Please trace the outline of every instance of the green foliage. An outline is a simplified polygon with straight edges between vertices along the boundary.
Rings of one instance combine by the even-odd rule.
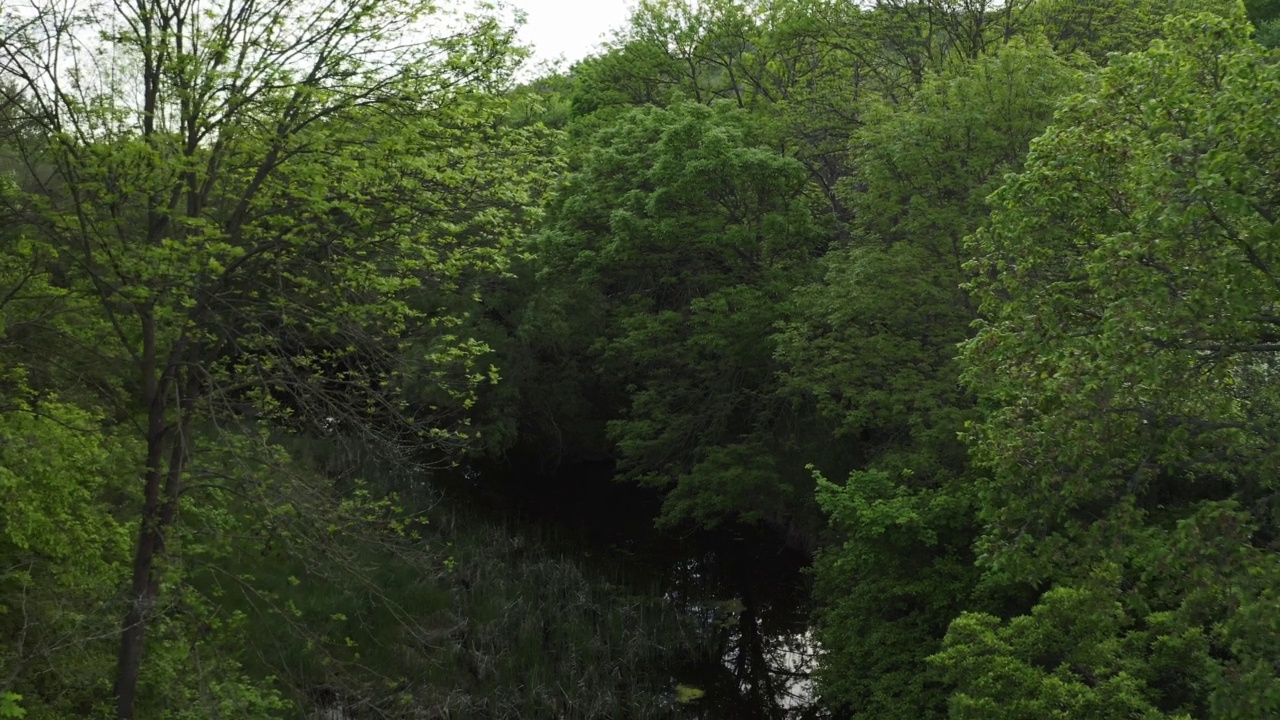
[[[819,412],[834,423],[838,435],[866,440],[869,433],[898,435],[905,429],[922,436],[917,446],[946,454],[958,421],[955,410],[965,402],[956,390],[953,345],[964,337],[973,312],[967,299],[957,288],[964,254],[959,242],[987,215],[983,200],[1006,170],[1017,167],[1031,139],[1049,123],[1055,100],[1079,82],[1079,75],[1041,45],[1015,43],[954,73],[931,80],[906,107],[882,106],[868,116],[868,125],[854,137],[859,171],[840,185],[847,204],[858,215],[860,239],[823,258],[824,281],[798,289],[793,298],[796,319],[785,324],[778,351],[789,390],[813,396]]]
[[[1105,62],[1109,53],[1125,53],[1144,50],[1150,41],[1161,36],[1166,18],[1184,13],[1213,12],[1230,17],[1239,5],[1235,0],[1214,0],[1210,2],[1181,0],[1140,0],[1136,2],[1117,3],[1104,0],[1039,0],[1031,5],[1030,20],[1064,56],[1082,52],[1099,62]]]
[[[829,652],[820,672],[824,697],[847,706],[856,717],[936,718],[944,712],[946,689],[925,664],[955,614],[972,606],[977,575],[970,555],[975,500],[966,454],[956,435],[973,416],[970,397],[960,388],[954,346],[966,337],[974,309],[958,287],[963,256],[959,240],[978,226],[987,212],[982,200],[1005,171],[1017,167],[1031,139],[1048,124],[1056,99],[1079,83],[1079,75],[1042,44],[1015,42],[924,84],[908,104],[875,106],[853,142],[858,172],[842,183],[841,194],[858,219],[858,239],[823,258],[824,279],[792,293],[792,315],[782,327],[777,348],[786,393],[811,407],[844,446],[844,453],[824,463],[850,475],[843,485],[822,481],[818,497],[838,535],[815,564],[821,640]]]
[[[1192,714],[1165,714],[1152,705],[1146,695],[1143,681],[1131,674],[1124,640],[1115,639],[1128,623],[1114,592],[1108,593],[1083,589],[1057,588],[1045,594],[1030,616],[1018,617],[1003,627],[997,618],[983,614],[964,614],[952,624],[944,650],[933,659],[948,669],[958,687],[950,702],[950,717],[960,719],[1101,718],[1188,719]]]
[[[75,710],[65,701],[98,690],[100,663],[112,657],[110,644],[94,638],[109,637],[118,620],[113,601],[119,584],[125,576],[133,534],[117,516],[117,497],[129,497],[131,474],[127,470],[136,447],[104,425],[102,416],[51,397],[37,397],[25,387],[20,374],[12,373],[7,383],[10,395],[0,418],[0,559],[0,631],[7,640],[0,650],[0,672],[24,698],[22,710],[12,701],[0,702],[0,715],[5,707],[33,718],[65,716]]]
[[[652,104],[665,107],[689,101],[709,105],[724,101],[750,111],[756,142],[765,143],[799,161],[811,174],[814,190],[827,198],[830,213],[843,219],[844,211],[831,191],[846,169],[847,136],[856,124],[863,88],[871,84],[870,64],[844,33],[858,10],[852,5],[821,0],[791,0],[768,2],[733,0],[693,3],[682,1],[643,2],[605,54],[585,60],[574,69],[573,106],[578,117],[573,127],[585,142],[591,133],[619,118],[630,107]]]
[[[415,538],[386,538],[378,544],[351,541],[372,528],[356,520],[316,540],[327,543],[327,563],[315,563],[307,555],[281,550],[279,542],[261,552],[251,547],[236,555],[235,574],[257,576],[251,594],[236,590],[225,573],[214,571],[199,579],[202,586],[228,589],[218,601],[244,610],[252,661],[264,673],[279,675],[282,690],[300,708],[321,712],[326,706],[367,707],[391,717],[411,718],[430,712],[501,718],[552,717],[670,717],[662,697],[674,658],[693,651],[691,631],[679,614],[655,597],[639,596],[549,549],[552,537],[513,531],[425,495],[419,499],[432,509],[413,514]]]
[[[0,489],[16,500],[3,508],[1,603],[19,646],[0,660],[31,717],[83,715],[114,700],[118,717],[278,716],[286,707],[268,678],[250,676],[234,653],[237,623],[191,582],[234,556],[234,539],[259,538],[291,525],[293,550],[314,560],[323,546],[297,528],[299,513],[323,529],[350,519],[369,531],[348,541],[375,543],[404,528],[379,498],[329,490],[322,476],[291,483],[272,477],[288,460],[271,433],[353,433],[395,457],[429,453],[448,463],[472,437],[466,420],[478,386],[497,374],[477,361],[489,348],[457,331],[483,280],[504,274],[515,244],[538,217],[537,188],[555,164],[543,153],[552,136],[539,124],[510,124],[504,88],[514,59],[507,32],[479,15],[446,33],[416,24],[437,9],[417,0],[370,0],[319,7],[292,1],[263,6],[232,3],[34,4],[25,15],[0,18],[0,72],[18,84],[4,89],[5,127],[0,133],[8,175],[0,185],[5,244],[0,263],[0,374],[15,399],[0,418]],[[105,682],[117,657],[114,686]]]
[[[1011,718],[1057,717],[1244,718],[1266,717],[1276,712],[1275,677],[1271,663],[1276,635],[1274,621],[1261,619],[1262,608],[1273,601],[1278,566],[1272,553],[1249,548],[1246,540],[1229,536],[1243,519],[1238,507],[1226,504],[1204,507],[1169,531],[1147,530],[1133,561],[1145,568],[1142,584],[1129,590],[1121,587],[1123,567],[1103,565],[1088,578],[1054,586],[1029,613],[1003,622],[991,615],[967,613],[951,624],[944,650],[932,659],[959,687],[950,704],[953,716]],[[1226,647],[1236,658],[1223,659]]]
[[[1115,716],[1261,717],[1276,713],[1275,624],[1257,613],[1276,596],[1275,491],[1277,405],[1271,375],[1276,294],[1277,129],[1265,99],[1280,94],[1280,75],[1242,17],[1197,16],[1172,20],[1146,52],[1113,58],[1093,89],[1066,102],[1051,129],[1035,143],[1026,169],[993,195],[992,223],[972,237],[973,294],[984,312],[977,336],[963,345],[967,383],[981,395],[985,413],[969,432],[974,457],[992,476],[980,485],[980,563],[991,582],[1029,582],[1051,587],[1032,614],[1001,629],[989,617],[956,621],[943,660],[966,695],[964,713],[998,705]],[[1078,649],[1097,655],[1066,669],[1018,650],[993,650],[1026,634],[1062,633],[1057,646],[1077,642],[1082,624],[1093,628]],[[982,653],[1005,657],[1018,684],[1003,692],[984,680],[1004,672],[973,664]]]
[[[991,227],[975,235],[974,291],[989,318],[965,348],[969,381],[992,401],[993,410],[973,433],[982,461],[998,471],[998,487],[1017,482],[1017,495],[990,499],[993,526],[1013,531],[1007,539],[1061,532],[1080,533],[1127,496],[1148,497],[1163,505],[1220,495],[1268,461],[1267,443],[1257,444],[1272,405],[1264,385],[1266,341],[1271,325],[1264,315],[1274,289],[1268,274],[1271,201],[1265,174],[1272,160],[1264,107],[1246,99],[1270,92],[1274,74],[1238,24],[1201,20],[1173,42],[1156,44],[1150,52],[1125,58],[1103,73],[1101,89],[1069,102],[1057,125],[1036,145],[1033,163],[994,196],[997,209]],[[1143,100],[1144,82],[1155,75],[1176,92],[1161,95],[1162,104]],[[1218,43],[1213,54],[1187,47],[1192,32],[1205,32]],[[1115,110],[1135,103],[1144,110],[1131,117]],[[1216,73],[1201,72],[1210,56]],[[989,551],[1005,555],[1003,542]]]
[[[0,693],[0,718],[24,718],[26,714],[19,704],[23,696],[10,692]]]
[[[843,704],[854,717],[921,718],[941,716],[946,694],[938,676],[925,666],[924,659],[935,647],[948,622],[972,601],[971,590],[977,578],[966,545],[972,533],[972,501],[956,489],[921,486],[906,472],[896,477],[882,471],[854,471],[843,486],[820,480],[818,498],[841,540],[827,547],[815,563],[816,591],[823,605],[819,615],[819,638],[827,652],[818,677],[828,702]]]
[[[550,289],[536,297],[525,321],[570,337],[561,343],[583,343],[572,336],[589,329],[599,339],[586,348],[609,398],[625,392],[625,408],[608,426],[609,438],[617,445],[625,478],[671,489],[665,522],[689,520],[708,525],[733,517],[778,519],[778,494],[787,492],[789,480],[773,467],[770,451],[774,408],[766,387],[771,383],[771,333],[780,302],[819,247],[820,233],[805,201],[804,167],[755,144],[748,115],[731,107],[684,104],[664,110],[643,109],[630,112],[596,135],[580,169],[568,176],[539,247],[542,285]]]
[[[455,464],[461,451],[536,447],[545,460],[617,460],[618,477],[661,490],[666,531],[760,522],[796,545],[814,548],[821,697],[835,712],[858,718],[1254,719],[1280,714],[1279,424],[1280,144],[1276,2],[888,0],[869,6],[825,0],[644,0],[604,54],[515,89],[510,32],[478,15],[456,34],[415,35],[436,8],[418,0],[196,4],[146,1],[76,12],[51,1],[0,22],[0,321],[0,717],[273,718],[356,704],[384,716],[657,717],[716,708],[715,685],[672,686],[667,667],[695,644],[673,609],[606,583],[505,530],[425,511],[423,466]],[[729,619],[757,608],[738,599],[719,609]]]
[[[113,564],[126,554],[131,535],[111,514],[103,502],[105,495],[119,491],[124,481],[118,468],[130,449],[119,445],[103,431],[101,418],[51,397],[35,399],[14,393],[0,419],[0,490],[6,497],[1,535],[8,558],[25,555],[52,565],[74,582],[89,587],[112,578],[119,569]]]
[[[960,240],[975,229],[987,214],[985,199],[999,184],[1006,172],[1019,168],[1030,141],[1047,128],[1059,99],[1082,84],[1081,72],[1055,54],[1044,42],[1015,40],[966,65],[930,79],[904,106],[877,104],[866,113],[866,126],[853,137],[857,171],[842,183],[842,190],[865,230],[887,243],[907,243],[929,252],[957,272],[964,253]]]
[[[1247,0],[1244,4],[1250,21],[1254,24],[1256,31],[1255,40],[1264,47],[1275,48],[1280,45],[1280,3],[1273,0]]]

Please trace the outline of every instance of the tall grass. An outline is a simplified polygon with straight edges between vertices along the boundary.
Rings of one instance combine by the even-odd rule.
[[[663,601],[659,587],[636,589],[619,570],[611,575],[554,551],[554,542],[533,526],[512,526],[484,519],[435,495],[423,477],[392,477],[415,520],[415,537],[369,539],[359,534],[329,539],[325,559],[299,552],[242,553],[233,572],[256,578],[254,589],[233,600],[247,617],[246,652],[256,673],[273,675],[304,718],[666,718],[680,715],[672,696],[671,668],[695,653],[699,636],[689,619]],[[290,448],[309,467],[324,467],[337,483],[390,471],[367,458],[350,458],[339,473],[334,462]]]

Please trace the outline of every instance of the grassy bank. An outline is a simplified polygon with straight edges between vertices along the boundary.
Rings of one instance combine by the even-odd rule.
[[[365,526],[314,528],[307,552],[285,545],[238,555],[233,573],[220,571],[219,592],[233,615],[244,618],[245,655],[252,673],[271,677],[298,714],[310,717],[349,717],[444,718],[658,718],[676,716],[671,668],[693,654],[697,639],[687,620],[663,602],[660,591],[640,592],[621,575],[586,565],[553,549],[559,544],[535,526],[511,526],[482,517],[432,491],[423,477],[387,482],[402,489],[402,536],[375,535]],[[335,475],[339,484],[355,476],[391,472],[365,461]],[[254,577],[253,589],[228,590],[227,577]]]

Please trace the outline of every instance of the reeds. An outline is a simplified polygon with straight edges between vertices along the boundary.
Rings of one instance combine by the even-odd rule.
[[[557,543],[534,524],[510,525],[483,519],[434,495],[427,482],[397,480],[408,515],[417,517],[416,536],[369,543],[357,535],[326,540],[329,562],[279,553],[239,570],[260,578],[259,606],[245,636],[258,673],[274,675],[304,717],[361,718],[662,718],[678,716],[671,668],[697,653],[698,634],[687,616],[665,603],[659,587],[636,587],[619,568],[609,574],[555,550]]]

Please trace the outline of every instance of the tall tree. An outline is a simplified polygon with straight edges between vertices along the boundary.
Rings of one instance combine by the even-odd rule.
[[[432,33],[419,23],[437,9],[420,0],[352,0],[319,6],[298,0],[275,3],[140,0],[136,2],[41,3],[4,19],[0,72],[24,94],[25,119],[40,131],[16,150],[35,188],[5,187],[3,210],[35,246],[58,258],[55,270],[66,290],[87,299],[101,327],[100,348],[121,369],[109,399],[138,425],[142,503],[115,680],[118,718],[134,716],[145,635],[165,583],[164,559],[181,506],[194,501],[183,487],[201,429],[267,418],[313,426],[334,422],[362,428],[393,427],[384,437],[449,447],[463,438],[442,413],[403,403],[406,349],[420,338],[439,337],[417,362],[439,370],[463,366],[455,393],[466,394],[478,378],[465,367],[483,348],[440,332],[442,320],[413,300],[422,289],[450,292],[464,272],[498,268],[519,224],[525,176],[540,166],[515,141],[507,145],[511,163],[484,163],[471,149],[493,140],[494,124],[484,122],[479,90],[494,90],[511,67],[508,37],[489,21],[479,19],[455,34]],[[465,218],[456,210],[464,204],[487,209]]]
[[[634,110],[597,135],[581,169],[568,177],[539,244],[545,292],[533,301],[542,308],[525,319],[549,328],[582,328],[589,317],[596,340],[582,349],[617,403],[608,432],[617,449],[626,478],[669,490],[665,519],[711,524],[740,517],[784,521],[789,509],[776,498],[794,483],[777,469],[771,449],[781,417],[768,389],[772,382],[772,327],[780,300],[807,270],[823,239],[805,196],[805,171],[799,164],[754,143],[749,115],[731,105],[682,104],[663,110],[652,108]],[[808,475],[793,472],[805,484]]]
[[[1280,644],[1273,610],[1280,584],[1276,474],[1280,407],[1273,383],[1277,334],[1280,138],[1271,106],[1280,93],[1280,75],[1273,57],[1248,38],[1252,29],[1240,13],[1177,18],[1145,52],[1114,58],[1091,89],[1065,103],[1052,128],[1035,144],[1026,168],[995,194],[991,225],[972,236],[974,292],[984,314],[977,335],[963,346],[967,384],[981,395],[985,413],[970,433],[972,453],[991,476],[981,484],[979,562],[989,582],[1025,582],[1046,590],[1033,611],[1005,622],[993,615],[967,615],[954,622],[938,661],[960,688],[951,705],[954,717],[1268,717],[1280,711]]]
[[[926,665],[955,613],[973,606],[976,580],[970,548],[975,530],[973,479],[966,452],[957,435],[974,416],[971,396],[960,387],[954,345],[966,337],[976,312],[960,286],[965,255],[961,239],[978,227],[988,213],[984,200],[1005,172],[1018,168],[1032,139],[1049,124],[1057,101],[1080,83],[1080,73],[1054,54],[1047,44],[1016,41],[929,80],[907,104],[871,104],[850,151],[857,171],[840,186],[847,204],[856,214],[854,239],[823,259],[824,279],[796,290],[777,345],[784,390],[821,419],[814,434],[839,439],[839,456],[813,441],[815,465],[842,481],[821,483],[820,498],[836,533],[814,568],[820,604],[819,635],[828,652],[820,674],[824,697],[863,718],[922,718],[941,715],[947,691]]]

